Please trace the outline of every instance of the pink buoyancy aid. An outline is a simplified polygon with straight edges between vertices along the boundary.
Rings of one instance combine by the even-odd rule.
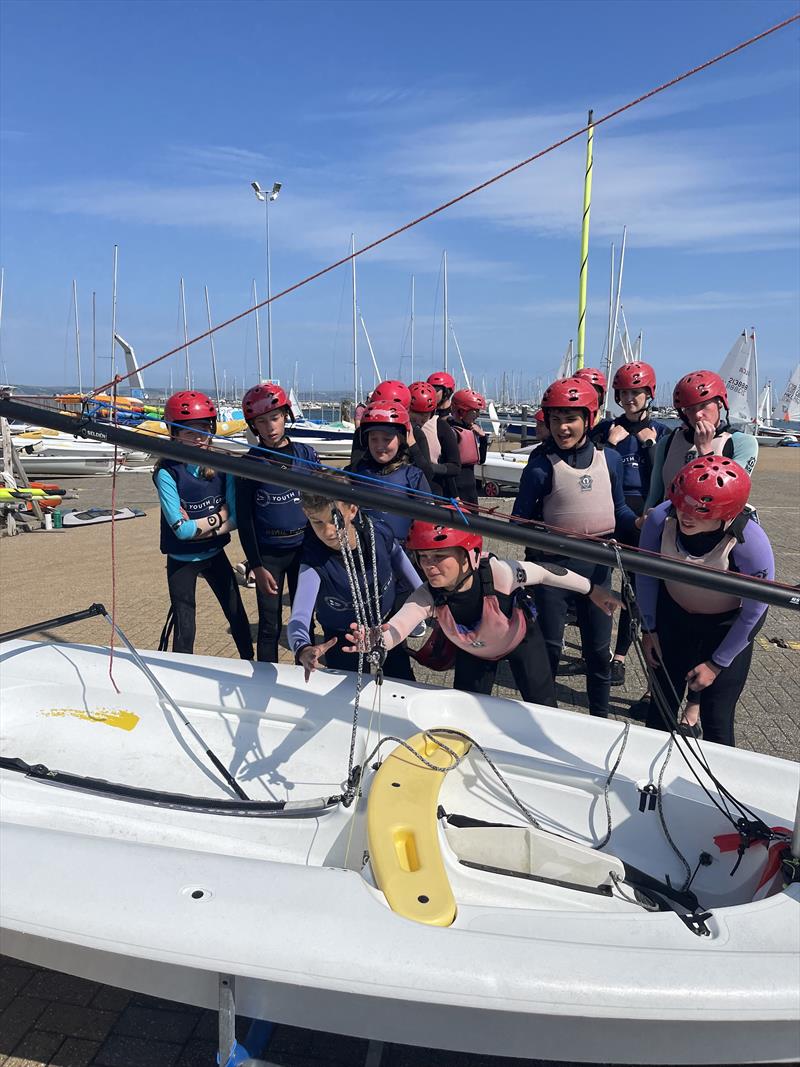
[[[551,493],[542,500],[542,516],[545,524],[570,533],[589,535],[606,535],[614,531],[616,523],[615,510],[608,465],[602,450],[596,450],[590,467],[583,469],[572,467],[554,453],[548,456],[553,468],[553,481]]]
[[[460,649],[477,658],[493,661],[501,660],[517,647],[525,637],[530,617],[511,593],[514,603],[510,617],[505,614],[500,607],[494,586],[490,558],[482,558],[475,576],[482,584],[482,615],[475,630],[465,631],[458,627],[446,602],[434,606],[434,616],[444,634],[456,649]]]
[[[673,480],[686,464],[697,458],[698,452],[695,445],[687,443],[683,430],[679,428],[671,436],[668,443],[662,466],[662,477],[665,497]],[[727,443],[731,440],[731,434],[725,431],[713,438],[710,451],[714,454],[722,456]]]
[[[462,467],[471,467],[479,464],[479,449],[477,436],[473,430],[454,423],[453,428],[458,441],[459,457]]]
[[[703,556],[692,556],[677,544],[679,529],[677,519],[674,515],[669,515],[665,521],[660,550],[662,555],[683,561],[702,564],[720,570],[730,570],[730,555],[737,542],[737,537],[731,526],[726,530],[726,534],[714,548]],[[741,599],[728,593],[714,591],[682,583],[666,580],[665,585],[671,599],[686,611],[693,614],[708,615],[722,614],[736,610],[741,607]],[[738,525],[740,520],[733,520]]]
[[[429,457],[432,464],[438,464],[441,456],[441,443],[438,436],[438,417],[435,415],[420,427],[416,425],[415,429],[415,433],[421,431],[424,435],[428,445]]]

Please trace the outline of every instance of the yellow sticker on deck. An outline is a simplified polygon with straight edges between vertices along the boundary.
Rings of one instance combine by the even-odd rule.
[[[95,723],[100,723],[127,731],[133,730],[139,722],[139,716],[130,711],[119,709],[96,709],[92,710],[63,708],[42,712],[49,717],[69,717]]]

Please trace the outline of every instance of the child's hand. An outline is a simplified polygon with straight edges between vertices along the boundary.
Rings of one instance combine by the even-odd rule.
[[[721,670],[717,665],[710,661],[706,661],[693,668],[687,673],[686,678],[689,689],[694,692],[698,692],[713,684]]]
[[[602,586],[595,586],[588,595],[590,600],[606,614],[612,616],[615,611],[623,607],[622,601],[609,590]]]
[[[335,636],[320,645],[309,645],[301,651],[298,658],[305,671],[305,681],[308,682],[312,672],[318,669],[320,660],[328,649],[337,644],[337,639]]]
[[[350,644],[343,646],[343,651],[349,653],[364,652],[368,652],[377,644],[378,634],[378,627],[368,630],[356,623],[351,623],[350,628],[351,632],[345,636],[345,640]],[[388,623],[384,623],[380,628],[381,633],[389,629]]]
[[[277,595],[278,591],[278,585],[273,575],[263,566],[252,567],[252,574],[258,589],[263,595]]]

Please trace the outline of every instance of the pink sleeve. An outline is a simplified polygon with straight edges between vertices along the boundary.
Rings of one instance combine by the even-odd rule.
[[[384,641],[387,651],[399,644],[406,638],[417,625],[431,616],[433,607],[433,600],[427,586],[423,584],[415,590],[400,609],[388,622],[388,628],[384,633]]]
[[[490,560],[496,591],[507,594],[518,588],[542,584],[566,589],[581,594],[588,594],[591,588],[591,583],[588,579],[557,565],[543,566],[534,563],[511,560],[504,561],[494,558]]]

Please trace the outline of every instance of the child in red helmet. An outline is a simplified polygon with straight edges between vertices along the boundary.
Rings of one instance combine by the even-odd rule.
[[[622,408],[623,414],[613,419],[605,419],[592,431],[592,439],[615,449],[622,459],[623,489],[626,502],[638,518],[643,515],[645,503],[649,490],[655,444],[669,431],[666,425],[650,417],[650,409],[656,390],[656,375],[652,366],[641,361],[633,361],[618,368],[612,381],[615,403]],[[624,608],[620,615],[614,652],[611,664],[611,686],[623,685],[625,681],[625,660],[632,638],[630,615]],[[629,541],[634,545],[638,543],[638,530]]]
[[[428,377],[427,381],[436,391],[438,403],[437,408],[438,414],[442,417],[449,417],[452,397],[455,390],[455,379],[447,371],[438,371],[433,373]]]
[[[748,675],[755,637],[766,619],[767,604],[705,589],[692,585],[637,575],[636,586],[644,633],[645,655],[654,669],[668,707],[668,723],[652,697],[647,718],[648,726],[666,729],[675,724],[688,683],[691,704],[698,704],[704,740],[734,746],[734,712]],[[692,460],[674,478],[668,490],[668,500],[649,512],[641,532],[640,548],[674,558],[703,563],[711,567],[769,579],[774,578],[774,558],[768,536],[746,508],[751,485],[750,477],[738,463],[725,457],[709,455]]]
[[[456,480],[456,494],[461,501],[468,504],[479,505],[475,467],[485,463],[488,445],[488,437],[477,421],[480,413],[486,406],[485,397],[471,389],[464,389],[453,393],[451,408],[452,416],[450,421],[458,442],[461,469]]]
[[[661,439],[656,447],[646,509],[652,508],[663,501],[671,483],[685,464],[696,457],[710,454],[723,455],[736,461],[748,474],[752,474],[758,458],[758,443],[755,436],[730,429],[728,418],[728,397],[726,385],[717,373],[699,369],[686,375],[677,382],[673,394],[673,403],[684,425]]]
[[[436,630],[415,658],[439,670],[455,665],[454,689],[490,695],[500,661],[507,660],[523,700],[556,707],[554,683],[543,638],[523,589],[544,584],[588,596],[599,610],[611,613],[619,603],[605,588],[592,586],[591,581],[565,569],[482,556],[482,537],[465,528],[456,529],[414,520],[408,535],[407,548],[416,552],[417,562],[426,580],[382,628],[385,649],[396,649],[424,620],[434,618]],[[349,640],[349,651],[368,651],[368,642],[377,636],[363,633],[354,624]],[[426,649],[437,646],[450,654],[436,662],[428,659]]]
[[[412,490],[417,499],[424,499],[423,494],[430,496],[431,488],[418,462],[425,462],[415,438],[407,410],[398,404],[389,405],[380,401],[373,401],[367,407],[363,415],[359,432],[366,445],[367,452],[357,465],[347,468],[392,488],[392,491]],[[404,542],[411,520],[391,512],[387,500],[387,511],[376,512],[389,526],[400,543]]]
[[[567,533],[627,540],[634,535],[636,517],[624,500],[621,458],[614,449],[597,448],[589,436],[598,412],[599,400],[595,387],[583,378],[575,376],[552,383],[542,396],[542,408],[552,437],[531,455],[523,473],[512,513],[527,520],[538,520]],[[586,670],[589,708],[592,715],[608,717],[609,709],[611,619],[585,600],[576,603],[576,612]],[[538,586],[535,595],[540,623],[548,650],[552,673],[557,674],[570,592],[548,586]],[[569,557],[546,555],[527,549],[526,559],[547,562],[574,570],[598,586],[608,586],[610,579],[608,567],[589,564]]]
[[[236,494],[239,537],[247,559],[247,565],[255,580],[258,615],[257,659],[264,662],[277,662],[282,623],[282,606],[284,585],[288,585],[290,604],[294,597],[298,578],[301,548],[307,523],[298,491],[265,482],[242,478],[236,478]],[[243,414],[251,431],[258,438],[258,446],[250,449],[247,456],[258,465],[278,464],[305,472],[319,464],[319,456],[310,445],[290,439],[286,431],[288,422],[294,421],[289,399],[283,389],[275,383],[262,383],[247,390],[242,401]]]
[[[425,474],[435,494],[451,500],[456,494],[456,479],[461,469],[457,438],[449,422],[437,416],[438,398],[437,390],[427,382],[420,381],[411,383],[409,416],[414,430],[414,437],[423,458],[417,463]]]
[[[196,582],[201,575],[211,588],[225,615],[241,659],[253,659],[253,650],[249,624],[233,570],[224,550],[236,525],[234,478],[208,466],[161,459],[156,465],[153,476],[161,507],[160,549],[167,557],[167,578],[171,605],[170,616],[162,634],[161,646],[166,647],[170,626],[174,627],[173,652],[193,653],[196,630]],[[164,419],[174,440],[207,450],[216,429],[216,409],[207,395],[188,389],[172,395],[165,404]]]

